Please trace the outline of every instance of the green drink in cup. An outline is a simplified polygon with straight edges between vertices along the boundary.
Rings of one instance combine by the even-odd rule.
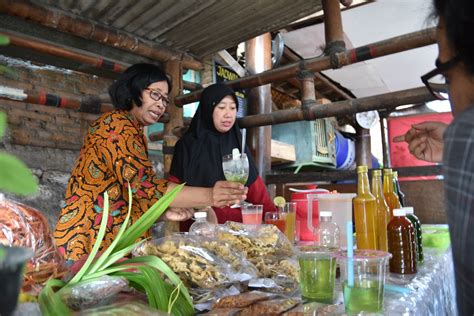
[[[240,183],[244,185],[246,184],[249,174],[249,164],[247,156],[245,153],[240,154],[237,149],[234,149],[232,154],[222,156],[222,166],[224,175],[227,181],[236,182]],[[235,204],[230,207],[234,208],[239,207],[242,205],[236,204]],[[243,200],[240,204],[245,204]]]
[[[383,302],[385,278],[385,273],[387,262],[391,255],[387,252],[374,250],[356,250],[352,259],[347,258],[347,252],[338,252],[337,256],[341,269],[341,279],[343,282],[343,293],[345,309],[348,314],[358,314],[362,312],[378,313],[383,312]],[[353,269],[353,285],[348,280],[349,273],[348,269]],[[351,264],[349,264],[349,260],[352,260]]]
[[[305,246],[298,248],[297,257],[300,269],[300,285],[301,295],[304,300],[330,304],[334,301],[335,295],[334,289],[335,287],[336,265],[336,260],[334,253],[339,249],[335,248],[321,247]]]

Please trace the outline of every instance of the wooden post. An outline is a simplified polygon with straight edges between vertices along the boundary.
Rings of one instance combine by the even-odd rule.
[[[306,120],[313,120],[311,116],[310,108],[316,101],[314,81],[314,73],[307,71],[302,71],[298,74],[298,78],[301,82],[301,94],[303,115]]]
[[[183,109],[174,105],[174,101],[166,108],[170,118],[169,122],[164,125],[163,144],[164,169],[165,177],[168,177],[173,157],[173,150],[178,138],[173,132],[175,128],[183,126]],[[182,63],[178,60],[171,60],[165,63],[165,69],[172,79],[172,89],[169,94],[170,96],[178,95],[182,90]],[[179,222],[166,222],[165,234],[179,231]],[[173,98],[169,99],[173,101]]]
[[[356,131],[356,162],[357,166],[362,165],[366,165],[370,170],[371,166],[372,168],[371,155],[370,130],[357,126]]]
[[[249,73],[254,74],[260,73],[265,71],[271,69],[272,65],[271,54],[271,37],[270,33],[266,33],[246,42],[246,67]],[[271,168],[271,126],[265,126],[256,128],[249,130],[249,146],[254,156],[258,171],[263,179]],[[249,97],[249,105],[248,109],[249,114],[256,114],[271,113],[271,85],[267,84],[258,87],[251,90]]]
[[[173,132],[174,128],[183,126],[183,109],[175,106],[172,102],[167,109],[170,118],[169,122],[164,125],[164,131],[163,138],[164,144],[163,148],[164,162],[165,177],[167,177],[169,173],[173,156],[174,146],[178,140],[178,137]],[[182,66],[180,61],[176,60],[171,60],[165,63],[165,69],[172,79],[172,89],[169,94],[170,96],[178,95],[182,90]]]

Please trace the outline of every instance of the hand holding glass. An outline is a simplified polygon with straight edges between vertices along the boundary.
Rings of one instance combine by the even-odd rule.
[[[223,156],[222,163],[224,175],[227,181],[236,182],[240,183],[244,185],[246,184],[249,174],[249,164],[247,156],[244,152],[243,154],[233,155],[231,154]],[[241,206],[237,204],[230,206],[233,208]]]

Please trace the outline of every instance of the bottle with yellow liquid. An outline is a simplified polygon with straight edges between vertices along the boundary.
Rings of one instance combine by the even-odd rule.
[[[387,226],[390,221],[391,217],[391,213],[389,208],[386,202],[383,194],[382,175],[382,170],[374,170],[372,173],[372,193],[376,199],[377,205],[376,219],[377,227],[377,242],[378,240],[377,250],[388,251],[387,232]]]
[[[377,249],[376,215],[377,209],[377,203],[375,197],[371,194],[367,172],[368,172],[367,166],[357,166],[358,180],[358,195],[353,199],[354,209],[354,217],[357,240],[357,249]]]
[[[390,209],[391,220],[392,218],[393,220],[393,209],[396,209],[401,207],[398,196],[395,192],[394,190],[393,179],[393,173],[392,169],[384,169],[383,178],[383,191],[385,199]]]

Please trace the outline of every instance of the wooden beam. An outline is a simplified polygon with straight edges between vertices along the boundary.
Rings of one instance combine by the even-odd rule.
[[[143,56],[163,62],[175,59],[182,61],[184,67],[196,70],[200,70],[203,65],[191,56],[187,54],[153,42],[113,28],[104,26],[84,18],[57,10],[50,10],[41,6],[25,0],[2,0],[0,3],[0,12],[10,15],[33,21],[38,24],[48,27],[86,39],[94,41],[126,51],[132,52]]]
[[[301,172],[296,174],[286,171],[274,171],[266,175],[266,183],[270,184],[305,183],[324,182],[329,182],[343,180],[357,180],[357,174],[355,170],[322,170],[315,172]],[[410,167],[396,168],[394,170],[398,171],[399,177],[429,176],[442,175],[442,165],[437,165],[433,166]]]

